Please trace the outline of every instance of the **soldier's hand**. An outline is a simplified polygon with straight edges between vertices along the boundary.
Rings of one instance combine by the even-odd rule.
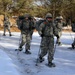
[[[57,38],[59,38],[59,35],[56,35]]]
[[[42,37],[45,35],[41,34],[41,38]]]

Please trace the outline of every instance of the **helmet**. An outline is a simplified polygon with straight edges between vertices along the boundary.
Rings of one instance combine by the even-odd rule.
[[[52,14],[51,13],[47,13],[46,16],[46,18],[51,17],[52,19]]]
[[[58,17],[61,19],[63,19],[63,17],[61,16]]]
[[[55,18],[58,20],[62,20],[64,18],[61,16]]]
[[[6,17],[5,15],[4,20],[8,21],[9,20],[7,16]]]
[[[24,16],[25,18],[30,16],[30,14],[25,14]]]

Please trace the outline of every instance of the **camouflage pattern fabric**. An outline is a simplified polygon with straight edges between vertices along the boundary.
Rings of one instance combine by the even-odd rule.
[[[25,49],[30,50],[30,43],[31,41],[30,34],[23,34],[22,32],[22,40],[20,44],[20,48],[21,47],[25,44],[26,44],[25,47]]]
[[[21,29],[20,27],[21,31],[22,39],[21,43],[19,47],[22,47],[25,43],[25,48],[26,50],[30,50],[31,37],[31,32],[34,25],[35,24],[31,22],[33,21],[27,20],[24,19],[22,22]]]
[[[53,22],[49,22],[47,21],[43,23],[42,23],[39,28],[39,32],[40,36],[43,34],[41,42],[41,51],[40,56],[43,57],[48,53],[48,62],[52,62],[54,54],[54,35],[57,35],[55,31],[56,31],[55,24],[54,26]]]
[[[10,24],[9,20],[5,20],[4,23],[4,35],[7,29],[10,35],[11,34],[10,29]]]
[[[61,39],[62,34],[63,22],[56,22],[56,26],[57,34],[59,35],[59,39],[57,36],[57,43],[61,42],[60,41],[60,37]]]

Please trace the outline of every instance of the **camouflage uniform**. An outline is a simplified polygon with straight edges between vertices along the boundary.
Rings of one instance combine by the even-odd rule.
[[[75,22],[73,22],[72,25],[72,31],[75,32]],[[74,50],[75,46],[75,38],[74,36],[74,40],[72,44],[72,47]]]
[[[30,24],[31,25],[30,32],[30,36],[32,40],[32,36],[35,28],[35,24],[36,24],[33,17],[30,17],[29,20],[31,21]]]
[[[55,66],[54,62],[53,64],[52,62],[54,54],[54,34],[57,35],[56,32],[55,26],[54,25],[51,19],[51,21],[47,21],[49,20],[47,18],[51,18],[52,20],[52,15],[49,13],[46,15],[46,22],[44,22],[40,25],[39,29],[39,33],[42,38],[41,43],[41,47],[40,45],[41,51],[41,53],[39,55],[39,61],[42,62],[43,61],[43,57],[48,53],[48,64],[51,68],[52,66],[55,67]]]
[[[6,29],[7,31],[8,29],[9,35],[10,36],[11,36],[10,27],[10,23],[8,18],[6,17],[4,20],[4,31],[3,36],[5,36]]]
[[[20,26],[21,34],[22,35],[22,40],[19,47],[20,52],[22,50],[22,46],[25,44],[25,49],[26,51],[25,51],[26,54],[31,54],[31,52],[28,51],[30,50],[30,42],[31,42],[31,29],[33,27],[33,24],[32,21],[29,20],[27,16],[25,16],[25,19],[22,21],[22,25]],[[26,18],[27,18],[27,19]]]
[[[56,42],[59,46],[61,43],[60,38],[62,34],[62,30],[63,24],[62,19],[64,19],[60,16],[61,17],[56,17],[56,22],[55,22],[57,30],[57,32],[59,36],[58,38],[57,36],[57,40]]]

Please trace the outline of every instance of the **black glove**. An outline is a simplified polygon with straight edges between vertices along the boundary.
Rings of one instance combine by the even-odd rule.
[[[45,35],[41,34],[41,38],[42,37]]]
[[[56,35],[57,38],[59,38],[59,35]]]

